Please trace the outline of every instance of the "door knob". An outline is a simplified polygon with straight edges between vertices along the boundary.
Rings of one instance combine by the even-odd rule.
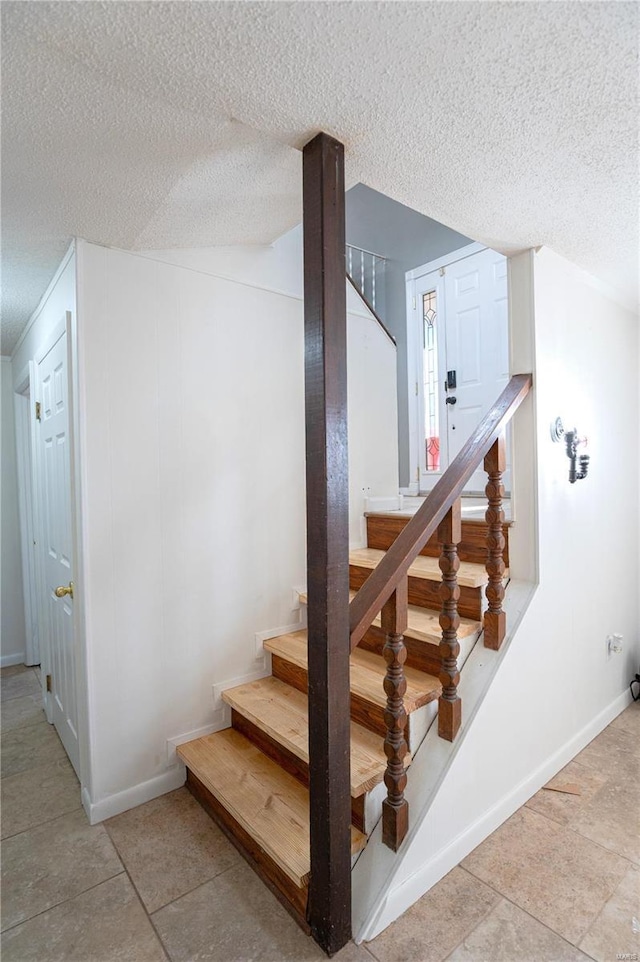
[[[450,405],[454,405],[457,403],[457,399],[455,396],[451,396],[446,398],[446,404]]]
[[[56,597],[61,598],[68,595],[73,599],[74,593],[74,585],[71,581],[68,586],[58,586],[54,592]]]

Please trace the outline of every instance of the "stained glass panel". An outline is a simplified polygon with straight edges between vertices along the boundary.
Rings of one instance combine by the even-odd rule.
[[[425,458],[427,471],[440,471],[440,454],[438,388],[439,383],[438,370],[437,318],[436,290],[423,294],[423,324],[424,346],[423,366],[424,382],[425,419]]]

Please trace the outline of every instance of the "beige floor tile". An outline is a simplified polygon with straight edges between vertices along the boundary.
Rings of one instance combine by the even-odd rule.
[[[463,869],[456,867],[390,926],[367,946],[378,962],[407,962],[412,959],[421,962],[442,962],[456,945],[500,902],[500,896]]]
[[[633,734],[637,737],[640,736],[640,701],[631,704],[613,721],[609,727],[618,730],[622,730]],[[636,743],[637,748],[637,752],[640,756],[640,738]]]
[[[634,931],[633,919],[640,920],[640,870],[631,868],[612,897],[608,901],[591,926],[579,946],[598,962],[614,962],[622,956],[635,956],[640,959],[640,926]]]
[[[122,874],[4,933],[2,937],[2,962],[166,962],[166,956],[126,874]]]
[[[109,820],[105,826],[148,911],[153,912],[241,861],[240,855],[188,791],[182,788]]]
[[[0,787],[2,800],[2,837],[6,838],[81,808],[80,786],[70,762],[64,757],[51,765],[43,766],[2,779]]]
[[[507,898],[572,943],[577,943],[600,910],[605,901],[612,895],[630,865],[627,861],[564,827],[526,808],[521,808],[462,862],[463,866],[489,884]]]
[[[609,778],[616,778],[622,783],[630,777],[637,777],[639,762],[637,737],[628,731],[609,726],[578,754],[574,760],[579,764]]]
[[[2,777],[14,775],[20,772],[48,765],[56,761],[67,757],[61,742],[54,728],[45,721],[40,724],[36,724],[25,728],[18,728],[3,735],[1,745],[2,750],[1,767]]]
[[[42,707],[42,697],[40,693],[34,695],[28,695],[3,701],[1,707],[1,731],[6,733],[17,728],[27,727],[46,721],[45,713]]]
[[[607,778],[577,763],[572,761],[548,783],[560,785],[569,783],[578,786],[581,791],[581,795],[567,794],[543,788],[527,801],[526,807],[559,823],[565,824],[571,820],[578,812],[607,782]]]
[[[33,670],[22,666],[14,666],[14,669],[10,668],[2,669],[2,674],[0,677],[0,694],[3,702],[10,699],[32,695],[36,695],[41,693],[41,687]]]
[[[320,962],[326,957],[312,940],[306,936],[248,865],[243,862],[155,913],[152,920],[173,962],[239,962],[243,960],[260,960],[266,962]],[[372,962],[365,949],[351,945],[334,957],[342,962]]]
[[[34,670],[31,668],[23,664],[19,664],[17,665],[7,666],[0,669],[0,677],[3,678],[11,677],[18,674],[24,674]]]
[[[580,962],[591,962],[584,953],[510,902],[503,900],[473,931],[455,951],[447,958],[447,962]]]
[[[623,785],[617,780],[611,780],[570,820],[569,827],[584,837],[596,842],[605,848],[640,864],[640,779],[631,777]]]
[[[64,816],[8,839],[3,844],[2,874],[3,884],[2,928],[6,929],[34,916],[122,872],[122,866],[103,825],[89,826],[83,810]]]

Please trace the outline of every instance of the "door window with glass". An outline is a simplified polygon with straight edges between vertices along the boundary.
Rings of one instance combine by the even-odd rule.
[[[440,434],[439,389],[437,294],[435,289],[422,294],[423,354],[422,372],[423,376],[424,416],[424,463],[426,472],[440,472]]]
[[[418,406],[417,478],[420,491],[429,491],[455,457],[506,385],[509,373],[508,330],[507,259],[488,248],[458,258],[453,254],[451,263],[423,273],[415,269],[409,289],[412,308],[408,314],[413,320],[416,341],[416,399]],[[486,483],[484,473],[479,469],[466,487],[467,492],[482,492]],[[505,476],[505,486],[509,486],[509,472]]]

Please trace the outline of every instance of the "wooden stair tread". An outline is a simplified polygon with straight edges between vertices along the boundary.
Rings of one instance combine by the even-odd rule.
[[[432,609],[428,609],[414,605],[408,605],[408,627],[404,637],[410,637],[430,644],[439,645],[443,633],[439,623],[439,613]],[[468,618],[460,617],[460,623],[457,634],[459,638],[465,638],[481,630],[482,626],[481,622]],[[307,594],[302,592],[299,596],[301,603],[307,605]],[[379,614],[372,623],[377,627],[381,627],[381,618]],[[350,590],[350,601],[354,598],[357,592]]]
[[[417,508],[408,508],[406,509],[399,509],[391,511],[368,511],[363,513],[365,518],[387,518],[393,520],[400,518],[403,520],[410,520],[417,512]],[[461,520],[464,524],[475,525],[481,525],[487,528],[487,521],[482,517],[471,517],[463,514]],[[505,518],[504,525],[513,526],[513,522],[510,518]],[[503,501],[503,509],[505,502]]]
[[[177,751],[184,763],[242,827],[293,882],[301,889],[308,883],[310,867],[309,816],[309,799],[307,789],[242,735],[232,729],[227,729],[178,746]],[[361,850],[366,843],[366,836],[351,826],[352,855]]]
[[[468,562],[461,562],[457,575],[458,585],[465,587],[476,588],[485,586],[488,581],[488,576],[484,565]],[[409,569],[408,573],[410,577],[440,582],[442,575],[437,558],[419,555]],[[349,563],[355,566],[374,570],[385,555],[385,551],[371,548],[363,548],[350,551],[349,556]],[[505,571],[505,578],[509,573]]]
[[[224,701],[281,745],[308,764],[308,696],[274,677],[270,676],[223,692]],[[383,746],[383,739],[352,721],[351,726],[351,796],[355,798],[370,790],[383,779],[387,761]]]
[[[357,648],[351,653],[350,686],[352,693],[379,707],[386,707],[386,696],[383,686],[386,669],[385,663],[379,655]],[[404,700],[406,713],[411,713],[440,695],[441,689],[439,680],[433,676],[410,667],[405,667],[405,673],[407,688]],[[305,670],[307,669],[307,631],[303,630],[270,639],[264,642],[265,649]]]

